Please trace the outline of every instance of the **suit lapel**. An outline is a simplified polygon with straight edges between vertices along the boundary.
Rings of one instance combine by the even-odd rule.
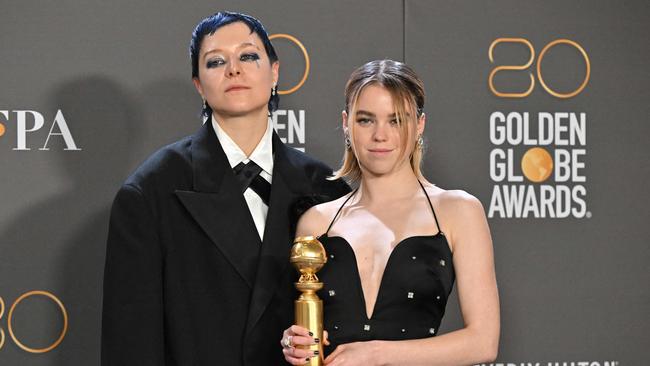
[[[274,132],[273,139],[274,163],[270,203],[266,221],[264,239],[262,244],[261,253],[250,306],[246,331],[250,331],[257,322],[269,304],[271,299],[289,266],[289,254],[293,241],[293,234],[290,221],[292,205],[298,197],[306,195],[310,192],[310,186],[306,176],[300,166],[293,162],[287,154],[288,147],[281,142],[278,136]]]
[[[183,205],[215,245],[227,259],[248,285],[252,288],[255,280],[255,275],[259,257],[260,241],[248,207],[243,196],[240,192],[239,185],[213,129],[209,119],[204,125],[192,138],[191,149],[194,191],[177,190],[175,193]]]

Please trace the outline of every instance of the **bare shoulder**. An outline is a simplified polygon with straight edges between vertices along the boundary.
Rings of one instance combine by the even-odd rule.
[[[302,215],[299,220],[297,225],[296,236],[318,236],[324,233],[327,229],[329,224],[340,207],[348,196],[349,195],[345,195],[338,199],[313,206]]]
[[[446,190],[431,184],[426,186],[426,190],[429,197],[436,208],[436,211],[444,212],[444,216],[451,216],[473,214],[477,212],[483,213],[484,211],[481,202],[474,196],[463,190]]]
[[[487,232],[489,236],[489,232],[484,209],[481,201],[471,194],[463,190],[446,190],[433,185],[427,185],[426,190],[436,212],[442,230],[450,242],[450,247],[454,247],[458,244],[466,240],[461,240],[469,236],[474,236],[478,233],[482,235]]]

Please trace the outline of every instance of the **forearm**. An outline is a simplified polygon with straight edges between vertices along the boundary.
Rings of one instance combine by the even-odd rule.
[[[498,345],[498,331],[487,332],[479,329],[464,328],[439,336],[422,339],[399,341],[374,341],[378,364],[383,366],[402,365],[406,364],[416,366],[420,365],[435,366],[447,366],[472,365],[493,361],[496,357]]]

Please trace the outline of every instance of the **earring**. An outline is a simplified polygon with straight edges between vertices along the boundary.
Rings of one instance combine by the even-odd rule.
[[[205,110],[208,108],[207,101],[204,99],[202,99],[202,109]]]
[[[418,148],[422,149],[424,143],[422,134],[421,133],[418,137],[417,141],[416,143]]]
[[[345,132],[344,143],[345,141],[346,149],[349,150],[351,149],[351,143],[350,139],[349,134],[348,132]]]
[[[274,82],[273,88],[272,86],[272,91],[271,95],[274,96],[277,94],[277,86]]]

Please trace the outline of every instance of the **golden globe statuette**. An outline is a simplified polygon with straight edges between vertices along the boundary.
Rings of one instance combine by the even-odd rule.
[[[295,286],[302,293],[295,302],[295,324],[309,329],[313,334],[315,338],[322,340],[323,332],[323,306],[322,301],[315,293],[323,287],[323,283],[318,280],[316,274],[323,266],[327,261],[326,253],[324,247],[314,236],[296,237],[290,256],[290,261],[301,275]],[[310,346],[295,346],[299,348],[319,351],[319,356],[310,358],[306,365],[313,366],[322,366],[323,358],[322,342],[318,343]]]

